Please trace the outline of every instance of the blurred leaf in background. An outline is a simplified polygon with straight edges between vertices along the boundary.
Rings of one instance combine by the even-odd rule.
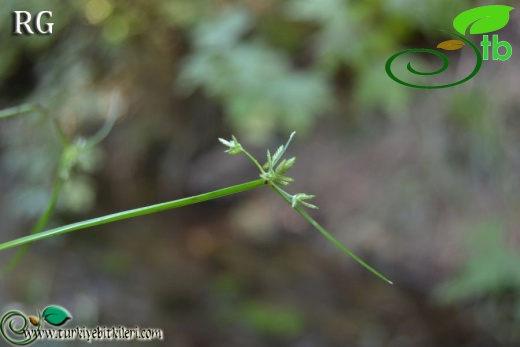
[[[509,244],[508,239],[512,237],[508,230],[502,222],[492,220],[477,225],[466,233],[469,256],[465,264],[457,275],[438,288],[438,294],[442,301],[449,303],[474,303],[473,308],[476,312],[484,329],[495,333],[498,339],[506,343],[511,343],[520,339],[520,333],[517,328],[520,324],[520,254]]]
[[[291,67],[290,57],[282,51],[277,50],[258,39],[243,41],[244,36],[251,30],[255,20],[245,7],[229,7],[216,18],[203,21],[194,28],[193,34],[194,53],[186,58],[186,64],[183,68],[178,83],[184,89],[188,88],[205,87],[210,96],[216,97],[223,101],[233,127],[252,140],[264,138],[281,124],[284,129],[308,130],[312,123],[313,118],[323,111],[331,99],[325,77],[317,71],[299,71]]]

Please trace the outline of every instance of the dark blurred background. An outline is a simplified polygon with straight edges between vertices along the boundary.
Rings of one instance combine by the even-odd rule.
[[[396,347],[520,346],[520,100],[520,14],[513,10],[508,26],[497,33],[514,47],[512,58],[505,62],[485,61],[479,74],[464,85],[440,90],[419,90],[398,85],[385,74],[384,64],[391,55],[406,48],[432,48],[451,37],[439,29],[452,30],[452,20],[459,12],[490,2],[434,0],[258,0],[226,1],[190,0],[158,1],[86,0],[70,2],[2,0],[0,27],[0,109],[28,102],[40,102],[57,119],[70,139],[90,136],[105,123],[112,93],[121,93],[121,115],[106,140],[84,155],[65,185],[49,228],[127,209],[170,200],[256,179],[258,172],[244,156],[228,157],[217,139],[235,134],[258,158],[285,141],[292,130],[298,132],[287,154],[299,159],[290,174],[297,180],[287,190],[315,194],[319,209],[311,214],[340,240],[396,283],[388,286],[338,250],[270,190],[264,188],[205,203],[38,241],[16,269],[0,280],[0,311],[15,308],[32,313],[52,303],[65,307],[75,316],[70,326],[123,325],[162,328],[166,341],[147,345],[189,346]],[[47,204],[59,161],[60,145],[55,132],[43,116],[30,114],[0,122],[0,243],[26,235]],[[12,36],[11,12],[53,10],[54,34],[47,36]],[[473,69],[470,48],[448,53],[453,71],[451,81]],[[5,264],[15,253],[15,249],[0,253],[0,264]],[[427,57],[415,57],[432,70],[438,62]]]

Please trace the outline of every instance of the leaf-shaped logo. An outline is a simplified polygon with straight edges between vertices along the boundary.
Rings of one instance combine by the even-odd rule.
[[[438,44],[437,47],[445,50],[457,50],[462,48],[465,44],[463,41],[452,39],[454,40],[450,40],[444,41]]]
[[[35,326],[38,326],[39,322],[40,322],[38,317],[33,316],[29,316],[28,318],[31,324]]]
[[[43,319],[49,323],[50,324],[55,326],[59,326],[63,325],[66,321],[72,318],[71,314],[65,309],[59,306],[53,305],[45,308],[42,314]]]
[[[463,35],[467,34],[466,31],[470,26],[470,34],[484,34],[498,30],[506,26],[509,20],[509,14],[514,8],[509,6],[501,5],[489,5],[485,6],[477,7],[463,12],[456,17],[453,22],[453,25],[456,30]]]

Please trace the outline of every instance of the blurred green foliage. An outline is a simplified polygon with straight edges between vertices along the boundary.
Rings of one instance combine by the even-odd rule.
[[[304,330],[304,321],[302,315],[296,310],[285,307],[278,307],[266,302],[251,302],[245,304],[241,314],[243,320],[254,329],[263,335],[284,337],[288,338],[297,336]]]
[[[520,324],[520,254],[509,244],[508,240],[512,236],[502,222],[496,221],[489,221],[480,224],[471,229],[465,234],[467,238],[466,242],[469,254],[468,260],[462,268],[459,274],[439,287],[438,294],[443,301],[448,303],[475,302],[474,309],[479,316],[483,329],[494,332],[498,339],[506,343],[517,341],[520,337],[520,333],[517,328]]]
[[[308,130],[316,116],[334,108],[332,81],[345,68],[354,72],[353,81],[357,86],[353,96],[359,111],[367,112],[380,107],[392,113],[404,112],[411,101],[410,89],[394,88],[393,82],[381,71],[387,55],[397,48],[399,41],[415,34],[414,24],[429,33],[434,25],[447,24],[441,18],[446,18],[446,2],[425,2],[421,8],[424,13],[410,12],[406,2],[352,2],[337,0],[299,0],[276,3],[269,1],[252,1],[250,7],[233,5],[211,14],[210,18],[196,23],[191,30],[192,52],[187,56],[178,82],[185,88],[205,87],[209,94],[223,101],[233,126],[251,137],[263,137],[281,126],[287,130]],[[462,2],[448,7],[454,15],[464,6]],[[294,53],[303,54],[305,61],[294,60]]]
[[[281,125],[285,129],[307,130],[313,118],[326,107],[330,100],[330,91],[323,75],[318,71],[298,71],[291,68],[289,59],[282,51],[276,50],[260,40],[239,41],[253,25],[253,19],[246,10],[239,8],[232,8],[214,20],[200,23],[194,30],[193,37],[194,53],[187,58],[178,83],[185,88],[205,87],[209,94],[222,100],[226,106],[231,122],[240,132],[251,138],[263,138]]]
[[[280,304],[278,305],[266,300],[249,300],[244,290],[244,287],[240,280],[240,276],[227,274],[217,277],[214,284],[215,290],[220,298],[219,305],[214,313],[216,321],[225,326],[230,326],[238,324],[247,329],[251,329],[256,333],[264,336],[288,339],[297,337],[304,330],[306,323],[306,315],[298,309],[287,304]]]
[[[520,296],[520,254],[509,247],[506,241],[507,235],[506,228],[499,222],[487,222],[476,227],[467,233],[467,244],[470,255],[468,261],[462,270],[459,276],[445,284],[441,291],[443,298],[449,301],[465,300],[487,296],[498,297],[512,290]],[[520,315],[520,301],[518,307]]]
[[[0,80],[10,92],[0,97],[5,106],[28,99],[42,102],[58,118],[69,135],[78,134],[103,121],[100,117],[107,105],[107,93],[114,88],[122,89],[128,97],[157,94],[157,90],[147,90],[148,81],[158,75],[165,81],[156,88],[163,88],[170,81],[171,90],[165,90],[163,99],[173,95],[180,100],[200,89],[210,98],[221,102],[229,125],[251,141],[264,141],[275,131],[308,131],[317,121],[316,117],[337,109],[336,94],[349,91],[334,88],[334,81],[346,71],[349,79],[340,83],[356,85],[351,97],[360,113],[382,108],[391,113],[404,113],[411,100],[411,89],[396,88],[381,70],[386,56],[397,49],[401,41],[409,39],[419,31],[429,36],[433,29],[451,24],[445,19],[464,7],[466,1],[458,2],[456,6],[446,1],[425,1],[419,6],[406,1],[391,1],[293,0],[280,2],[267,0],[216,2],[204,0],[154,1],[131,3],[119,0],[88,0],[65,4],[57,0],[23,2],[7,0],[2,3],[5,19],[0,22],[0,39],[3,48],[0,54]],[[49,182],[57,152],[46,147],[52,142],[44,130],[37,132],[29,122],[17,123],[18,131],[6,131],[4,141],[10,142],[6,156],[6,167],[27,177],[34,187],[34,197],[21,200],[35,202],[30,210],[38,210],[38,182]],[[53,11],[54,34],[46,36],[12,36],[10,14],[13,10]],[[75,179],[66,185],[62,206],[77,211],[88,210],[94,201],[93,186],[86,175]],[[32,193],[24,187],[25,193],[13,192],[14,200]],[[21,84],[19,93],[6,85]],[[99,151],[92,154],[95,162],[102,156]],[[164,114],[169,109],[163,108],[156,111]],[[172,46],[172,35],[176,36],[176,43]]]

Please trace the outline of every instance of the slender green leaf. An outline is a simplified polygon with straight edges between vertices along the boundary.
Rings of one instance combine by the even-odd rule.
[[[0,244],[0,251],[25,244],[66,233],[91,227],[105,224],[125,219],[141,216],[171,209],[185,206],[241,192],[259,187],[265,184],[264,179],[260,179],[229,187],[211,192],[181,199],[144,207],[117,213],[80,222],[67,225],[24,237]]]
[[[304,210],[300,206],[296,206],[294,209],[303,217],[315,228],[324,236],[331,242],[352,258],[357,262],[375,275],[389,284],[393,284],[393,282],[369,265],[353,252],[336,239]],[[284,200],[290,204],[292,204],[292,200],[290,195],[285,192],[275,185],[270,185]]]
[[[0,111],[0,119],[5,119],[23,114],[34,112],[34,109],[33,105],[27,104],[19,106],[18,106],[6,109]]]

